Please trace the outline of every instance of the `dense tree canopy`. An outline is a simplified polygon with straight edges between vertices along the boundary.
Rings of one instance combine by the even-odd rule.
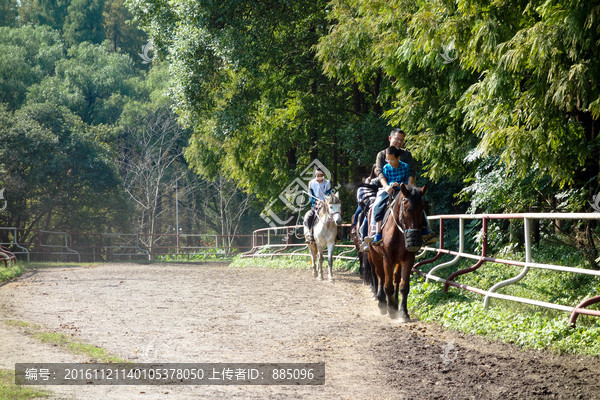
[[[128,173],[132,163],[152,165],[159,153],[140,150],[173,139],[175,160],[156,183],[155,206],[159,229],[171,230],[172,185],[176,180],[184,192],[191,228],[218,231],[231,224],[223,219],[212,227],[208,219],[227,215],[221,205],[233,198],[232,208],[256,197],[258,209],[279,194],[316,157],[332,171],[334,184],[344,184],[343,201],[352,204],[354,184],[369,171],[376,153],[387,145],[387,133],[397,125],[407,132],[406,146],[419,162],[420,182],[429,181],[430,213],[463,211],[522,212],[533,206],[560,211],[589,211],[593,195],[599,192],[600,66],[595,55],[599,42],[599,1],[554,0],[542,1],[465,1],[280,0],[276,1],[242,0],[74,0],[68,1],[0,0],[0,51],[0,99],[4,132],[27,160],[35,144],[68,158],[79,151],[90,156],[80,161],[107,173],[107,186],[78,182],[84,192],[119,200],[115,210],[132,209],[130,229],[153,231],[138,198],[143,189]],[[100,221],[105,209],[100,204],[75,202],[90,218],[71,212],[65,201],[54,204],[56,217],[35,217],[37,205],[46,204],[44,189],[32,185],[27,206],[32,217],[21,225],[43,222],[59,226],[63,217],[84,225],[88,221]],[[75,177],[91,183],[82,165],[82,174],[50,154],[45,161],[59,167],[55,175],[33,179],[24,163],[18,176],[41,187],[45,178],[76,191]],[[140,28],[152,39],[152,62],[144,64],[138,53],[151,44]],[[64,132],[75,147],[52,147]],[[7,170],[18,172],[2,162],[2,184],[8,185]],[[37,115],[63,122],[51,126]],[[16,214],[1,217],[17,222]]]
[[[409,133],[409,147],[423,164],[425,175],[436,181],[477,179],[478,165],[487,158],[499,156],[494,165],[519,179],[531,179],[530,171],[536,171],[534,180],[542,182],[547,175],[554,184],[545,188],[585,187],[587,195],[598,187],[598,69],[594,51],[598,44],[598,3],[579,1],[543,1],[501,2],[473,1],[407,1],[333,0],[328,3],[301,1],[268,3],[251,1],[210,2],[130,0],[129,4],[138,20],[152,36],[162,56],[168,60],[177,83],[174,93],[182,120],[197,129],[187,156],[199,172],[228,172],[249,190],[261,192],[268,190],[260,185],[267,169],[279,178],[279,165],[299,163],[316,142],[323,149],[329,144],[342,151],[333,162],[340,168],[343,160],[368,166],[369,157],[360,150],[374,147],[357,145],[363,135],[372,143],[380,143],[370,132],[398,124]],[[309,106],[316,106],[323,119],[316,117]],[[303,126],[307,121],[318,134]],[[252,148],[252,160],[244,151]]]
[[[39,1],[0,2],[0,9],[7,11],[0,27],[0,49],[4,54],[0,67],[0,186],[9,205],[0,215],[0,225],[37,229],[54,229],[74,231],[130,231],[155,235],[174,233],[174,184],[178,182],[181,225],[188,232],[208,232],[229,233],[229,229],[236,230],[240,219],[248,216],[248,198],[236,190],[231,193],[209,190],[209,184],[191,173],[182,154],[190,134],[177,123],[172,111],[172,102],[164,93],[170,85],[167,66],[156,63],[145,65],[137,54],[148,40],[139,29],[128,22],[131,17],[122,0],[40,2]],[[223,186],[230,186],[230,182],[224,177]]]
[[[47,103],[30,105],[20,109],[14,114],[4,109],[0,111],[0,127],[3,139],[0,143],[0,157],[2,170],[5,175],[2,183],[10,200],[10,220],[4,221],[8,226],[54,228],[64,229],[75,226],[87,229],[96,229],[104,224],[107,218],[124,217],[126,208],[120,188],[120,180],[107,148],[95,140],[95,132],[66,108]]]
[[[160,2],[130,2],[137,17],[152,33],[153,40],[163,57],[169,61],[175,85],[172,94],[182,121],[196,130],[185,156],[198,172],[208,177],[221,173],[236,180],[241,187],[264,198],[275,195],[316,157],[330,166],[337,180],[348,181],[350,155],[344,150],[342,136],[338,136],[348,125],[346,91],[322,74],[314,53],[313,47],[326,28],[326,4],[320,1],[242,2],[196,2],[180,1],[167,4]]]

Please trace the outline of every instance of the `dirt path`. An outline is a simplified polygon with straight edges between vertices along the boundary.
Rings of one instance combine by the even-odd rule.
[[[42,325],[46,330],[71,334],[81,341],[101,347],[123,358],[136,362],[252,363],[326,362],[326,383],[322,386],[50,386],[57,399],[223,399],[459,399],[600,399],[600,364],[597,358],[560,357],[544,352],[522,351],[510,345],[490,343],[477,338],[443,330],[433,325],[418,322],[400,325],[379,314],[368,292],[356,275],[336,272],[336,283],[316,282],[308,270],[273,270],[258,268],[232,268],[225,265],[165,265],[108,264],[90,267],[39,269],[34,273],[0,287],[1,320],[21,320]],[[0,368],[13,369],[15,362],[86,362],[81,356],[74,356],[29,337],[19,329],[0,322]]]

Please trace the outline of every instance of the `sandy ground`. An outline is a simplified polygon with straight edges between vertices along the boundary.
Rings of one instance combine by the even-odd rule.
[[[5,324],[6,319],[40,324],[46,331],[70,334],[79,341],[99,346],[120,357],[135,362],[202,363],[291,363],[324,362],[326,367],[325,385],[316,386],[271,385],[265,386],[233,385],[39,386],[52,391],[54,399],[268,399],[600,399],[600,363],[598,358],[557,356],[548,352],[524,351],[510,345],[489,342],[417,321],[407,324],[399,324],[380,314],[367,289],[355,274],[335,272],[335,283],[315,281],[310,270],[273,270],[261,268],[232,268],[224,264],[177,265],[173,264],[136,265],[124,263],[85,267],[39,269],[0,287],[0,368],[13,369],[16,362],[88,362],[87,357],[72,355],[56,346],[42,343],[29,336],[20,328]]]

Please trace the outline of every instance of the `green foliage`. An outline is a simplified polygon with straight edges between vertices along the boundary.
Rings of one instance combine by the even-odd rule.
[[[46,390],[39,390],[28,387],[15,384],[15,375],[14,370],[0,370],[0,398],[5,399],[17,400],[34,399],[44,398],[52,396],[52,393]]]
[[[103,42],[105,38],[105,32],[103,28],[103,12],[105,0],[71,0],[67,10],[67,14],[63,28],[63,36],[66,42],[71,45],[75,45],[84,42],[89,42],[99,44]]]
[[[24,104],[28,88],[42,81],[45,77],[54,73],[55,65],[65,56],[65,49],[60,35],[46,26],[24,26],[17,28],[0,27],[0,52],[4,55],[0,60],[0,102],[6,103],[11,110],[17,109]]]
[[[227,258],[224,250],[216,248],[207,248],[203,249],[199,249],[198,253],[188,253],[184,252],[176,254],[170,254],[157,257],[159,261],[172,262],[198,262],[212,260],[225,260],[229,258]]]
[[[80,119],[65,108],[46,103],[25,106],[13,114],[5,110],[0,110],[0,128],[3,133],[3,139],[0,143],[0,167],[7,174],[3,181],[10,196],[6,214],[1,217],[5,226],[28,226],[45,218],[47,225],[53,218],[54,227],[67,227],[85,229],[102,226],[108,217],[122,216],[126,209],[119,191],[120,181],[107,149],[95,141],[93,133]]]
[[[83,43],[70,48],[68,52],[68,58],[64,58],[57,62],[55,75],[46,77],[40,84],[32,86],[29,90],[28,102],[50,102],[66,106],[81,117],[83,121],[89,124],[114,124],[120,115],[128,96],[135,96],[137,74],[133,67],[132,61],[127,55],[111,52],[106,46]]]
[[[336,136],[348,125],[344,118],[344,99],[334,84],[321,74],[312,49],[324,27],[325,2],[285,1],[274,4],[255,1],[217,3],[178,1],[169,4],[153,1],[129,1],[129,5],[137,19],[148,32],[161,55],[169,61],[174,83],[171,93],[181,122],[195,129],[185,156],[196,172],[211,180],[222,174],[235,181],[238,186],[264,200],[277,196],[315,157],[330,167],[339,181],[350,173],[341,161],[349,159],[340,151],[342,139]]]
[[[103,27],[105,32],[106,40],[111,43],[111,49],[115,52],[123,52],[128,54],[135,59],[137,58],[142,45],[146,44],[148,40],[145,34],[136,26],[130,23],[132,16],[126,7],[123,0],[105,0],[103,12]]]
[[[19,6],[18,11],[19,21],[22,26],[31,25],[45,25],[53,29],[58,31],[62,30],[67,13],[67,9],[71,1],[57,0],[19,0]]]
[[[7,268],[2,264],[0,264],[0,282],[3,282],[12,279],[21,275],[26,271],[26,269],[23,265],[19,263],[19,264]]]
[[[13,27],[17,24],[18,7],[17,0],[0,0],[0,27],[4,26]]]

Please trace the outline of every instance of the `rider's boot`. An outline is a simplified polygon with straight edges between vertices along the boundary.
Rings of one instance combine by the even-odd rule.
[[[314,241],[313,233],[311,228],[306,225],[304,225],[305,241],[308,244],[313,243]]]
[[[374,245],[378,245],[380,244],[382,240],[382,236],[380,232],[381,228],[381,221],[377,221],[375,230],[374,234],[364,239],[366,243],[371,243]]]

